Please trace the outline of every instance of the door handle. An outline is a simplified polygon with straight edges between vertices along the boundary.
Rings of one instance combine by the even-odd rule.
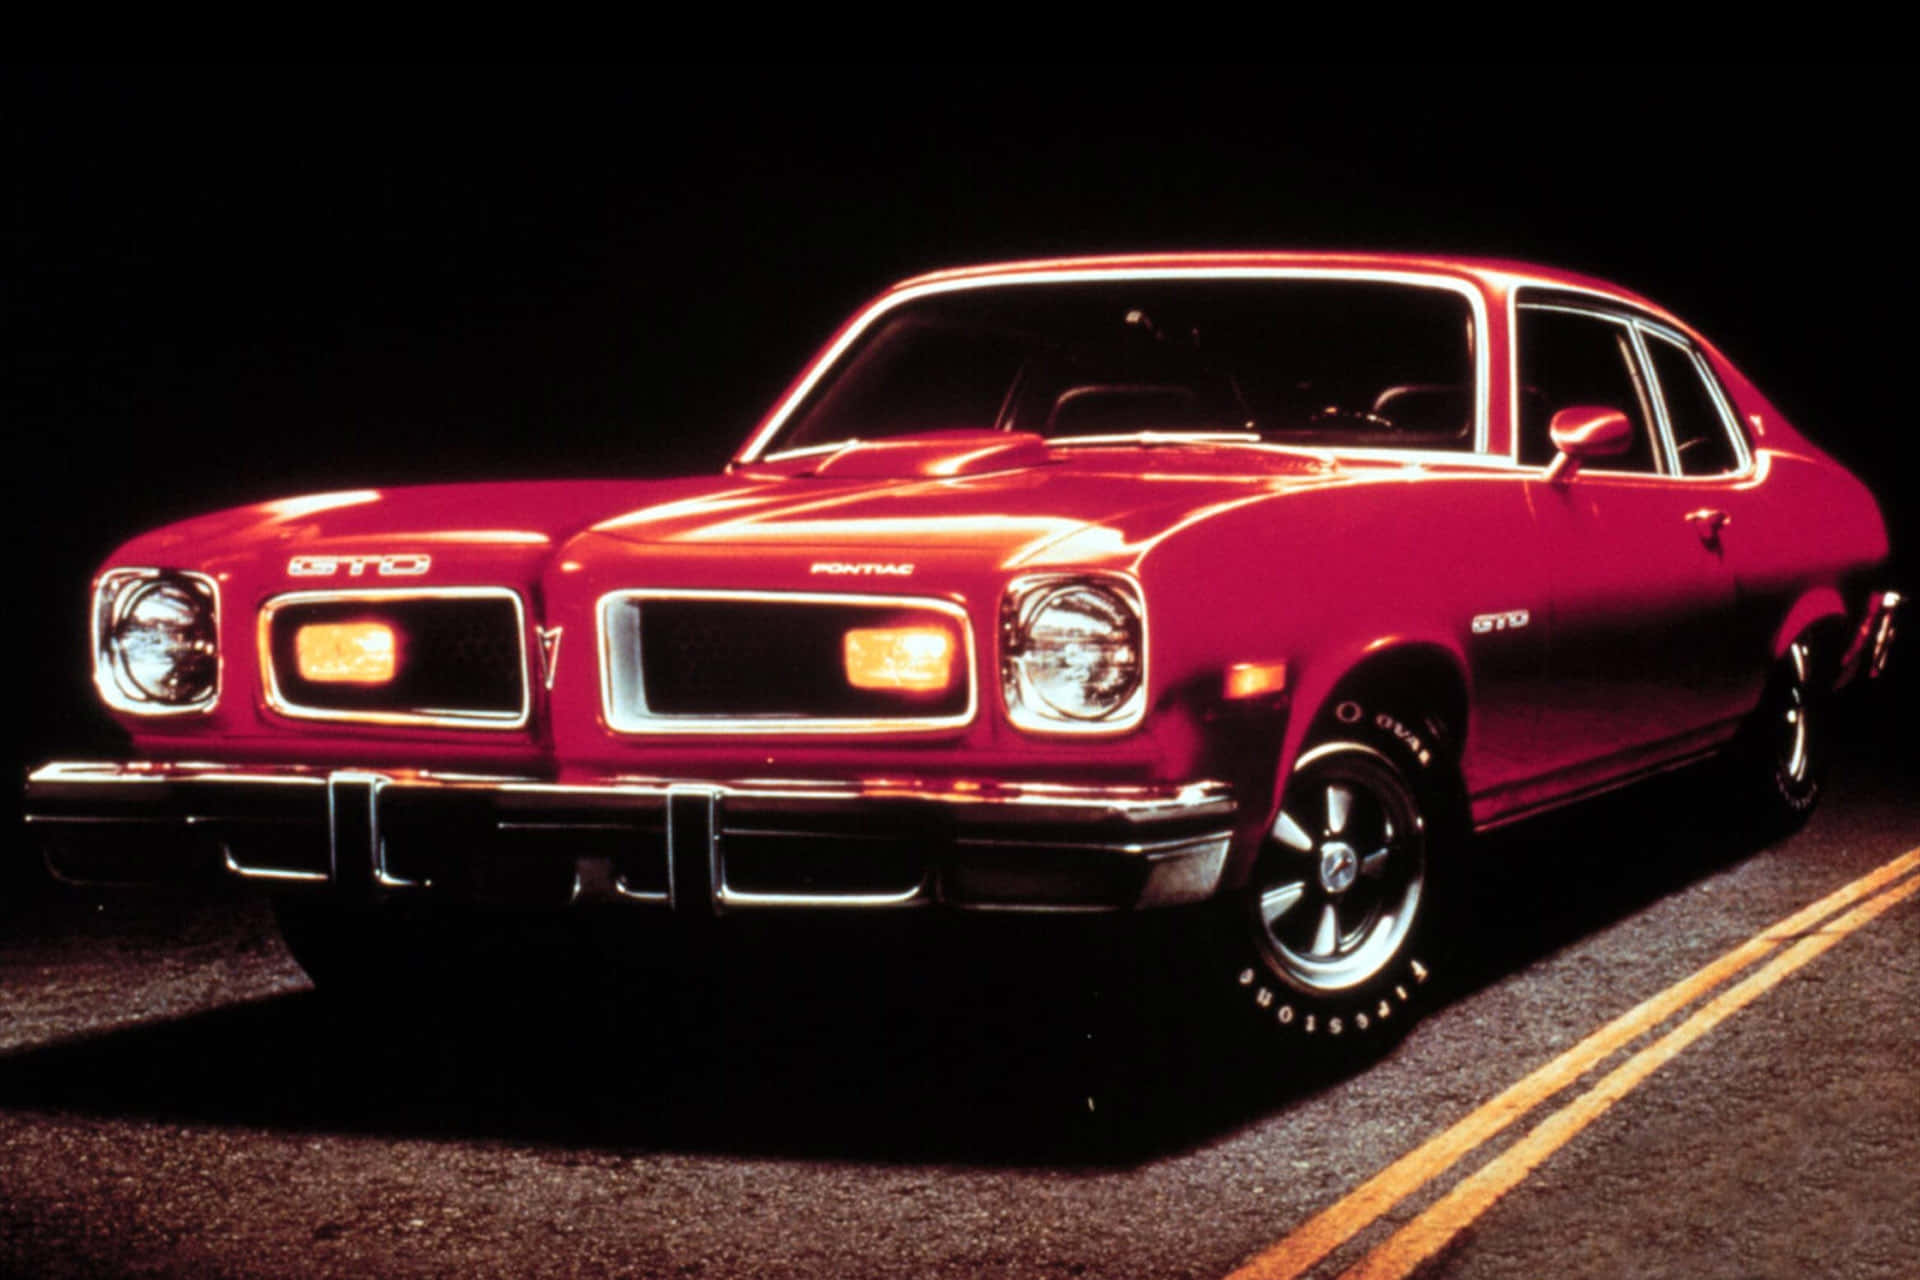
[[[1718,509],[1702,508],[1687,513],[1683,518],[1693,526],[1703,542],[1709,545],[1717,543],[1721,530],[1731,522],[1731,516],[1726,512]]]

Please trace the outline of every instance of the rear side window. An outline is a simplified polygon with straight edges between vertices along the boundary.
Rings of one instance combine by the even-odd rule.
[[[1519,462],[1529,465],[1546,465],[1556,454],[1548,432],[1555,412],[1574,406],[1602,406],[1622,411],[1634,425],[1633,444],[1626,454],[1598,461],[1594,470],[1654,473],[1658,470],[1651,405],[1639,371],[1631,332],[1624,322],[1586,313],[1539,307],[1523,307],[1519,312]]]
[[[1645,332],[1646,347],[1660,391],[1677,454],[1681,474],[1689,476],[1712,476],[1740,470],[1741,460],[1720,405],[1706,383],[1698,361],[1689,349],[1656,333]]]

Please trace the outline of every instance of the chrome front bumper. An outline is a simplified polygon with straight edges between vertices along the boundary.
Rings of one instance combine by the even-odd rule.
[[[975,782],[746,780],[702,781],[615,777],[573,782],[413,771],[145,762],[63,762],[45,765],[28,778],[25,813],[55,878],[84,885],[138,884],[224,874],[278,889],[364,900],[427,894],[528,907],[618,902],[706,914],[759,909],[914,908],[937,904],[992,911],[1119,910],[1201,901],[1217,891],[1232,839],[1233,800],[1221,782],[1150,786]]]

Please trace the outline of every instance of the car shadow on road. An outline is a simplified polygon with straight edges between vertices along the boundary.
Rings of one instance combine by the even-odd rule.
[[[0,1107],[283,1130],[550,1143],[594,1160],[598,1153],[661,1149],[786,1157],[982,1164],[1128,1165],[1206,1144],[1336,1084],[1366,1064],[1259,1067],[1215,1042],[1156,1039],[1121,982],[1090,981],[1111,926],[1079,923],[1067,935],[1042,921],[986,946],[953,947],[905,929],[876,945],[870,924],[707,940],[624,970],[614,983],[581,984],[579,967],[475,980],[458,1001],[408,989],[402,974],[383,1006],[336,1002],[307,990],[0,1056]],[[1765,842],[1699,802],[1700,777],[1682,773],[1487,843],[1458,908],[1476,922],[1439,994],[1457,1000],[1750,855]],[[1541,851],[1551,850],[1551,874],[1537,872]]]

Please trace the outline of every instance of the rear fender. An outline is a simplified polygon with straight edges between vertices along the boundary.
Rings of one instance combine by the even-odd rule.
[[[1848,618],[1844,602],[1838,590],[1832,586],[1823,584],[1809,589],[1796,599],[1779,628],[1774,633],[1770,647],[1770,658],[1776,661],[1785,655],[1789,646],[1810,628],[1820,624],[1831,623],[1844,628]]]

